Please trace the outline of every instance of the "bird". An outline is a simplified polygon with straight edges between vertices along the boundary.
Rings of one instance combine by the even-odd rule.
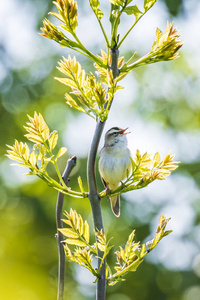
[[[123,129],[119,127],[112,127],[106,132],[105,136],[104,147],[100,150],[99,163],[99,172],[103,183],[107,191],[108,192],[117,188],[122,181],[127,177],[131,170],[131,152],[127,146],[128,146],[127,134],[131,132],[127,132],[127,128]],[[118,217],[120,216],[120,195],[115,195],[117,196],[110,197],[110,202],[112,210],[115,216]]]

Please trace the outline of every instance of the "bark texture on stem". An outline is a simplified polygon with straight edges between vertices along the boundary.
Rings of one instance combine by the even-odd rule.
[[[58,194],[56,209],[56,218],[57,232],[56,236],[58,247],[58,261],[59,259],[58,266],[58,287],[57,300],[64,300],[64,283],[65,263],[65,253],[64,248],[62,242],[64,238],[62,233],[58,231],[58,228],[63,228],[62,216],[63,204],[64,196],[65,195],[60,192]],[[68,178],[72,170],[76,165],[76,157],[74,156],[68,160],[67,164],[62,176],[63,180],[67,185],[68,182]]]
[[[89,196],[92,212],[95,231],[96,229],[100,230],[103,229],[103,222],[102,217],[100,200],[98,194],[96,185],[95,164],[97,151],[99,143],[105,123],[105,122],[98,121],[96,127],[88,158],[88,174]],[[100,276],[99,280],[97,281],[96,298],[98,300],[104,300],[105,298],[105,289],[106,285],[105,270],[105,262],[104,262],[101,269]],[[98,254],[97,252],[98,257],[102,257],[103,253],[98,249]],[[98,268],[100,265],[101,261],[102,260],[98,259]]]
[[[88,157],[88,161],[87,172],[89,192],[89,198],[91,206],[93,218],[94,226],[95,229],[102,230],[104,231],[103,224],[100,199],[97,191],[96,180],[95,168],[96,158],[98,148],[100,140],[105,124],[106,123],[99,120],[98,119],[96,127]],[[105,300],[106,286],[106,279],[105,275],[106,263],[105,260],[101,268],[100,277],[97,282],[96,296],[96,300]],[[112,70],[114,78],[118,75],[119,71],[117,67],[118,57],[119,53],[118,49],[111,49],[111,64],[110,69]],[[98,249],[98,268],[101,262],[101,257],[103,257],[103,253]]]

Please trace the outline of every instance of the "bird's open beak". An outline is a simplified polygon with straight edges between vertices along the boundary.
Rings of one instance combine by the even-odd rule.
[[[127,128],[122,130],[120,133],[121,134],[125,135],[130,133],[131,132],[127,132],[125,131],[129,128],[127,126]]]

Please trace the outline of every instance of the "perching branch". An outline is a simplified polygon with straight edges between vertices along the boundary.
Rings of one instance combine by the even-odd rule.
[[[101,123],[100,118],[97,123],[91,146],[89,153],[88,160],[87,173],[89,192],[89,198],[91,206],[93,218],[94,226],[95,230],[103,230],[104,232],[103,223],[101,210],[100,199],[97,190],[96,182],[95,169],[95,164],[97,152],[101,136],[105,125],[105,121]],[[102,263],[101,273],[100,271],[100,277],[97,282],[96,300],[104,300],[105,298],[106,281],[105,272],[105,267],[106,265],[104,260],[103,265],[101,258],[103,257],[103,253],[99,249],[97,254],[99,258],[98,261],[98,269]],[[118,60],[118,53],[119,55],[118,49],[111,49],[111,64],[110,68],[112,71],[115,77],[118,72],[117,64]]]
[[[64,298],[64,282],[65,262],[65,253],[64,248],[62,242],[64,239],[63,234],[57,229],[59,228],[63,228],[62,215],[62,214],[64,195],[63,193],[59,192],[58,195],[56,209],[56,218],[57,232],[56,237],[58,245],[58,254],[59,258],[58,267],[58,289],[57,300],[63,300]],[[68,178],[72,170],[76,165],[76,156],[74,156],[68,160],[66,167],[63,173],[62,178],[66,185],[68,182]]]
[[[103,223],[101,210],[100,199],[98,195],[96,183],[95,168],[95,164],[98,146],[99,146],[99,142],[102,134],[105,123],[105,122],[98,121],[96,127],[88,158],[87,174],[88,180],[89,194],[89,198],[91,206],[93,218],[94,226],[95,230],[103,230]],[[105,276],[105,263],[103,263],[103,265],[101,269],[100,276],[99,280],[97,282],[96,299],[99,300],[104,300],[105,298],[106,279]],[[98,257],[103,257],[103,253],[98,249],[98,254],[97,252]],[[98,267],[99,269],[101,263],[101,259],[99,258],[98,261]]]

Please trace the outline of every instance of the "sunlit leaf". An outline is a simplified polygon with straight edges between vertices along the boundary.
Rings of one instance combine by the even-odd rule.
[[[37,135],[33,134],[26,134],[25,137],[30,141],[34,143],[42,143],[44,141],[43,138]]]
[[[77,18],[78,5],[76,1],[72,0],[62,1],[64,0],[58,0],[53,2],[56,7],[57,7],[59,13],[51,12],[50,13],[60,20],[64,25],[60,26],[63,28],[67,31],[71,33],[71,32],[75,32],[78,25]]]
[[[84,228],[85,226],[84,234],[83,234],[85,239],[88,244],[90,240],[90,230],[88,222],[85,220],[84,225],[85,225]]]
[[[80,189],[83,194],[85,193],[83,186],[83,184],[80,176],[78,177],[78,181],[79,187]]]
[[[158,151],[154,156],[153,159],[153,168],[157,167],[160,163],[160,155]]]
[[[142,15],[142,12],[138,9],[137,5],[133,5],[135,6],[129,6],[124,9],[124,13],[125,12],[129,15],[130,15],[134,14],[135,16],[135,18],[137,21],[141,13]]]
[[[125,1],[126,0],[108,0],[113,4],[119,6],[123,6],[123,5]]]
[[[90,5],[92,8],[98,20],[99,20],[104,16],[103,12],[99,9],[100,4],[99,0],[89,0],[90,4]]]
[[[58,135],[57,131],[53,131],[50,135],[48,139],[49,146],[51,151],[56,147],[58,139]]]
[[[35,153],[33,151],[30,155],[29,160],[31,164],[31,165],[35,167],[37,163],[37,157]]]
[[[149,10],[157,1],[158,0],[144,0],[144,8],[145,12]]]
[[[78,239],[68,238],[69,239],[65,239],[64,242],[68,244],[81,247],[85,247],[86,246],[85,242],[82,242],[82,241]]]
[[[79,238],[78,232],[77,234],[73,229],[69,228],[60,228],[59,231],[66,237],[75,239]]]
[[[129,271],[134,272],[136,271],[139,266],[143,261],[143,260],[138,259],[132,263],[129,268]]]
[[[62,156],[67,152],[67,148],[65,147],[61,147],[59,150],[57,155],[56,158],[57,159]]]

